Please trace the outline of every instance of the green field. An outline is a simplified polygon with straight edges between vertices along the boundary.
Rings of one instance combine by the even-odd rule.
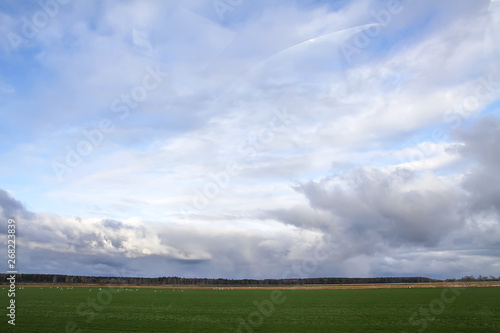
[[[460,332],[473,333],[500,332],[500,288],[491,287],[477,288],[370,289],[350,290],[282,290],[273,294],[271,290],[254,289],[248,290],[177,289],[141,289],[130,291],[104,288],[76,287],[72,289],[27,287],[16,291],[16,329],[7,324],[6,308],[8,304],[7,288],[1,290],[2,321],[0,325],[0,332],[183,332],[392,332]],[[254,301],[264,306],[260,312]]]

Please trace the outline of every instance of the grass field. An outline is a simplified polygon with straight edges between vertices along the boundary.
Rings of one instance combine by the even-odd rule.
[[[281,290],[277,291],[260,289],[240,290],[187,289],[122,288],[76,287],[72,289],[51,287],[25,287],[16,291],[16,322],[15,331],[7,323],[6,309],[8,305],[7,288],[1,291],[2,321],[0,325],[0,332],[174,332],[392,332],[460,332],[475,333],[500,332],[500,287],[468,288],[359,289],[349,290]]]

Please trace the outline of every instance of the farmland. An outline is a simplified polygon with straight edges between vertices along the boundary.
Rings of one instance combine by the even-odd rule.
[[[419,332],[500,332],[500,287],[466,288],[388,288],[366,289],[291,289],[277,290],[257,288],[252,289],[208,288],[195,289],[169,288],[137,288],[133,287],[109,288],[102,286],[60,287],[33,286],[18,288],[16,292],[16,332],[23,332],[289,332]],[[0,328],[2,332],[14,332],[4,313]],[[8,300],[5,287],[0,299],[2,309],[6,309]]]

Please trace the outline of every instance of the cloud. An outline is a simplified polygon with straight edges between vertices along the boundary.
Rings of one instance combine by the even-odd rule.
[[[497,171],[500,160],[500,120],[492,115],[484,116],[468,130],[457,130],[454,134],[457,140],[464,142],[458,148],[462,155],[475,161],[475,165],[471,169],[464,177],[463,186],[470,196],[468,202],[471,210],[477,212],[483,212],[492,211],[498,217],[500,213],[500,176]]]
[[[131,219],[124,221],[83,217],[68,217],[42,213],[32,213],[26,210],[21,203],[2,190],[0,204],[2,215],[9,214],[16,220],[19,258],[24,258],[18,269],[23,272],[49,272],[71,274],[137,274],[149,276],[168,275],[196,276],[266,277],[269,272],[277,278],[284,270],[277,262],[290,259],[286,256],[299,238],[302,241],[312,237],[310,232],[295,231],[280,227],[270,228],[268,232],[227,225],[216,229],[210,224],[179,225],[179,224],[166,225]],[[150,264],[146,272],[139,264],[138,258]],[[294,249],[294,256],[301,256],[300,252]]]
[[[370,244],[370,237],[378,237],[377,241],[382,240],[394,245],[409,243],[434,244],[451,229],[459,227],[461,223],[456,214],[454,204],[459,198],[457,194],[431,173],[425,173],[419,177],[414,174],[409,174],[402,170],[392,173],[385,172],[376,168],[361,168],[350,172],[346,175],[300,185],[297,189],[306,196],[312,208],[324,210],[330,212],[338,227],[342,228],[345,233],[357,238],[367,240]]]
[[[64,266],[56,262],[73,260],[87,267],[84,271],[102,275],[109,271],[133,274],[140,273],[138,258],[157,268],[148,269],[148,275],[169,275],[162,272],[188,276],[279,277],[309,258],[324,245],[325,236],[334,251],[323,261],[321,266],[310,272],[298,272],[300,276],[343,275],[371,276],[376,275],[425,275],[445,277],[471,274],[470,267],[487,274],[495,273],[493,262],[498,259],[498,206],[493,177],[498,162],[499,118],[485,115],[469,128],[454,132],[462,162],[469,161],[470,169],[463,177],[440,176],[432,172],[397,168],[358,167],[337,175],[297,184],[293,188],[307,200],[282,206],[278,209],[250,209],[247,215],[223,215],[219,212],[200,214],[191,213],[184,223],[161,224],[132,219],[122,221],[109,219],[70,217],[31,213],[5,191],[0,192],[2,213],[19,219],[18,226],[29,225],[20,238],[20,247],[31,266],[30,271],[39,269],[52,269],[59,273],[74,274],[78,269],[76,265]],[[44,254],[46,260],[37,259],[40,253]],[[267,230],[261,228],[267,222]]]
[[[498,190],[500,184],[496,170],[500,153],[498,148],[500,119],[490,115],[481,118],[468,129],[455,130],[453,136],[457,141],[460,162],[472,166],[460,177],[438,175],[434,172],[399,168],[358,167],[334,176],[323,177],[319,180],[299,183],[293,188],[307,199],[308,206],[298,205],[291,208],[267,211],[267,215],[288,224],[301,228],[321,231],[332,236],[340,244],[339,248],[343,249],[343,260],[365,256],[372,261],[368,265],[378,271],[386,269],[386,274],[395,274],[400,269],[417,272],[418,262],[431,258],[436,261],[435,270],[439,270],[439,263],[452,259],[453,264],[445,267],[464,272],[464,263],[474,260],[490,262],[498,259],[498,249],[500,244],[496,238],[498,234]]]
[[[15,216],[21,216],[27,218],[31,217],[32,213],[26,210],[26,209],[22,203],[11,196],[6,190],[0,189],[0,215],[2,218],[2,220],[6,220]],[[6,230],[2,230],[2,233],[6,233]]]

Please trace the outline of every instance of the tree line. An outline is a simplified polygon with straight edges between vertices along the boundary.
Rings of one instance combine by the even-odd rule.
[[[500,281],[500,276],[497,278],[493,276],[466,276],[460,279],[452,279],[440,280],[423,277],[386,277],[364,278],[331,277],[315,278],[299,278],[277,279],[250,279],[198,278],[166,277],[157,277],[153,278],[137,277],[89,276],[51,274],[16,274],[16,283],[33,283],[56,284],[60,283],[71,284],[138,285],[169,285],[192,286],[259,286],[304,285],[341,284],[366,284],[389,283],[412,283],[447,282]],[[7,278],[11,275],[0,273],[0,284],[7,284]]]
[[[490,281],[500,281],[500,276],[496,277],[492,275],[488,276],[478,275],[478,277],[475,277],[472,275],[468,276],[465,276],[460,279],[447,279],[444,281],[449,282],[454,282],[458,281],[465,282],[471,282]]]
[[[78,284],[101,284],[124,285],[156,285],[209,286],[262,286],[285,285],[310,285],[333,284],[365,284],[388,283],[420,283],[442,281],[423,277],[387,277],[365,278],[328,277],[318,278],[299,278],[277,279],[255,279],[193,278],[171,277],[157,277],[153,278],[137,277],[88,276],[49,274],[16,274],[16,283],[40,283],[49,284],[53,283]],[[7,283],[8,274],[0,274],[0,283],[4,284]]]

